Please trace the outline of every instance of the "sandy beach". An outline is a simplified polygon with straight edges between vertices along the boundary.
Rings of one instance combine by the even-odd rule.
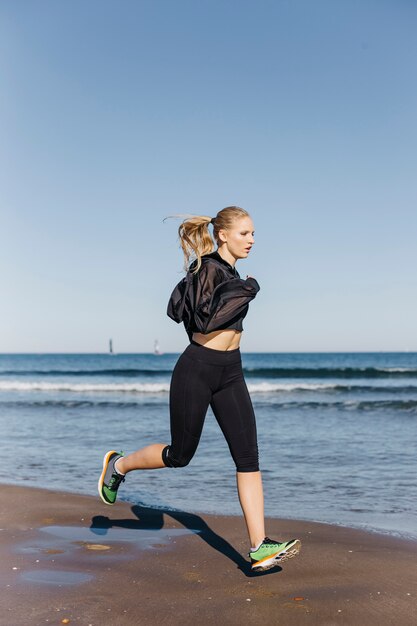
[[[268,519],[267,533],[274,538],[300,537],[303,547],[299,556],[265,573],[251,574],[247,558],[247,541],[243,518],[192,514],[147,508],[121,502],[112,507],[102,504],[98,498],[29,488],[2,485],[3,501],[0,526],[1,576],[1,626],[18,626],[67,623],[85,625],[121,626],[135,624],[281,624],[286,626],[347,624],[410,625],[417,623],[416,589],[417,585],[417,544],[403,539],[325,524],[290,520]]]

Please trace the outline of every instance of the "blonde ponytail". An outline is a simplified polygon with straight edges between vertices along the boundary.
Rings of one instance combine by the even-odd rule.
[[[192,269],[193,273],[198,272],[201,266],[201,257],[206,254],[213,252],[215,247],[213,239],[209,231],[209,224],[213,224],[214,229],[213,234],[215,241],[219,244],[218,234],[221,229],[226,230],[231,227],[234,221],[238,218],[249,216],[248,211],[236,206],[231,206],[223,209],[217,213],[216,217],[212,218],[208,216],[198,216],[192,215],[185,218],[178,229],[179,240],[184,256],[184,268],[187,272],[191,261],[197,260],[196,267]],[[184,217],[184,215],[174,215],[168,217]]]

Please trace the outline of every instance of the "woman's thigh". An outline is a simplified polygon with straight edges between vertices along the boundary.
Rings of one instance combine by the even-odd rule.
[[[205,418],[212,394],[209,383],[210,375],[209,366],[200,361],[194,360],[183,354],[179,359],[173,371],[170,388],[170,408],[171,444],[169,454],[170,458],[175,460],[181,465],[188,464],[195,452],[199,442]]]
[[[252,403],[243,375],[222,388],[213,395],[211,402],[212,409],[224,435],[238,471],[246,472],[259,470],[256,421]]]

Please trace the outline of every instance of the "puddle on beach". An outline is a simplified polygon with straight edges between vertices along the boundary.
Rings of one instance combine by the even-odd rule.
[[[113,544],[127,543],[134,544],[140,549],[148,549],[165,547],[178,537],[186,535],[199,533],[201,531],[183,528],[177,529],[163,529],[109,528],[52,525],[38,528],[42,534],[41,538],[22,543],[16,547],[16,552],[23,554],[59,555],[79,547],[83,547],[89,550],[102,551],[110,550]],[[45,534],[51,536],[45,538]]]
[[[168,529],[170,528],[148,529],[136,528],[67,526],[51,525],[39,528],[39,537],[16,546],[16,551],[21,554],[34,554],[38,556],[37,562],[41,565],[51,565],[51,569],[33,569],[21,572],[20,577],[21,581],[51,585],[71,585],[84,583],[94,579],[92,575],[76,571],[56,570],[55,565],[60,560],[73,555],[75,551],[83,550],[84,554],[81,561],[85,563],[85,558],[96,558],[94,553],[101,555],[97,558],[133,558],[133,554],[129,551],[127,555],[114,554],[117,547],[122,548],[122,544],[127,543],[141,550],[145,550],[162,548],[167,546],[179,537],[199,533],[198,530],[182,528]]]
[[[41,570],[24,571],[21,575],[21,579],[26,582],[38,583],[50,585],[56,585],[60,586],[65,585],[72,585],[85,583],[93,579],[93,576],[85,573],[73,571]]]
[[[134,543],[141,549],[151,548],[154,544],[167,545],[173,540],[178,537],[199,532],[183,528],[177,529],[152,529],[120,528],[118,527],[106,528],[52,525],[39,528],[42,533],[47,533],[61,539],[74,543],[87,543],[92,544],[97,543],[98,535],[100,538],[100,543],[119,543],[121,542]]]

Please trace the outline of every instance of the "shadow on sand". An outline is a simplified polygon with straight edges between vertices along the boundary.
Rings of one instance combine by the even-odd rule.
[[[248,561],[229,543],[222,537],[211,529],[205,521],[198,515],[181,511],[174,511],[169,509],[146,507],[137,505],[133,505],[131,509],[137,519],[111,519],[106,516],[93,516],[90,529],[97,534],[104,535],[109,528],[121,528],[135,530],[162,530],[164,526],[164,515],[170,516],[192,533],[196,534],[212,548],[230,559],[246,577],[264,576],[282,571],[281,567],[277,566],[264,572],[253,572]]]

